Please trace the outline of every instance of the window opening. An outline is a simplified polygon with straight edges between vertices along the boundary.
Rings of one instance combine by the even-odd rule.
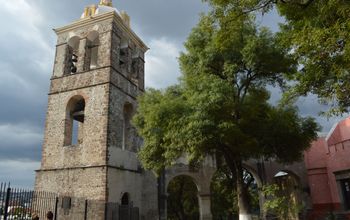
[[[343,197],[344,203],[344,208],[345,210],[349,210],[350,208],[350,179],[344,179],[340,181],[341,186],[342,190]]]
[[[80,42],[80,38],[76,36],[74,36],[68,40],[67,46],[66,59],[66,64],[64,73],[66,74],[70,74],[78,72],[77,71],[78,55],[79,46]]]
[[[83,69],[88,70],[93,69],[98,67],[98,54],[100,42],[99,39],[99,34],[97,31],[93,31],[88,34],[87,38],[85,60],[85,68]]]
[[[71,145],[76,145],[82,143],[83,139],[83,132],[84,126],[85,112],[84,114],[85,108],[85,103],[84,99],[80,96],[76,97],[73,97],[69,102],[67,108],[67,116],[65,130],[65,141],[64,145],[66,146]]]
[[[79,126],[79,122],[75,120],[73,120],[72,133],[72,145],[77,145],[78,143],[78,138]]]
[[[119,65],[122,67],[126,66],[126,65],[128,61],[127,58],[128,60],[128,41],[126,39],[122,39],[120,46],[119,53]]]

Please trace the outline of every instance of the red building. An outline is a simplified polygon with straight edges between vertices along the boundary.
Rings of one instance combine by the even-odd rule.
[[[350,220],[350,117],[336,124],[326,137],[320,137],[318,140],[313,142],[311,147],[305,154],[305,162],[308,173],[308,178],[313,208],[309,219],[319,219],[329,213],[343,214],[344,219],[346,219],[346,215]]]

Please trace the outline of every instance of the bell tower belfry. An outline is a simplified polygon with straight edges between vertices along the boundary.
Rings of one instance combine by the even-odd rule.
[[[49,93],[41,167],[37,170],[35,188],[41,191],[54,192],[63,197],[71,198],[72,207],[79,207],[77,198],[93,201],[129,205],[139,208],[140,215],[147,219],[157,219],[157,185],[155,177],[142,169],[136,154],[142,142],[138,136],[130,121],[137,106],[136,97],[144,91],[144,55],[148,48],[136,34],[131,30],[129,17],[125,12],[119,13],[112,5],[111,0],[101,0],[99,4],[86,7],[80,19],[66,26],[55,29],[58,38],[57,42],[53,73]],[[94,212],[96,216],[87,219],[107,219],[106,207]],[[65,211],[66,219],[84,219],[72,216],[75,211],[69,206]]]

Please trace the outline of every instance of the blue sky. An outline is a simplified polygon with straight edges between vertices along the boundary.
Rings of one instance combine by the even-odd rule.
[[[51,75],[55,50],[56,37],[52,29],[69,23],[79,18],[85,6],[98,3],[99,0],[62,0],[58,1],[48,0],[0,0],[0,57],[0,181],[11,181],[13,185],[24,187],[32,187],[34,180],[34,170],[40,168],[41,150],[49,84],[49,80]],[[180,74],[177,61],[178,54],[183,48],[183,44],[192,27],[197,23],[200,12],[206,11],[207,7],[199,0],[149,0],[145,1],[137,0],[114,0],[114,6],[121,10],[127,11],[131,18],[131,26],[151,49],[146,55],[146,87],[162,88],[175,83]],[[326,109],[318,104],[314,95],[300,100],[298,104],[301,114],[315,116],[324,128],[323,131],[328,131],[337,118],[329,119],[318,117],[318,111]],[[274,12],[258,19],[261,24],[270,26],[273,30],[277,30],[277,23],[282,20]],[[272,91],[272,99],[278,99],[279,91]]]

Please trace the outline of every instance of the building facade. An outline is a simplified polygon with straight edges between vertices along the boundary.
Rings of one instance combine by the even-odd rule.
[[[49,93],[41,167],[36,173],[35,190],[40,191],[55,192],[62,198],[59,207],[65,209],[59,214],[59,219],[83,219],[79,217],[84,210],[84,201],[94,201],[89,208],[89,218],[94,220],[111,218],[118,204],[127,206],[143,219],[151,220],[158,218],[157,187],[157,180],[153,174],[143,170],[136,154],[142,141],[137,135],[130,121],[137,106],[136,97],[144,91],[144,55],[148,48],[130,27],[130,20],[126,13],[117,11],[109,0],[102,0],[99,5],[93,5],[86,7],[80,19],[66,26],[55,29],[58,38],[53,72]],[[110,204],[109,209],[105,208],[105,204]]]
[[[55,59],[49,94],[41,166],[36,175],[35,191],[56,192],[60,199],[58,219],[83,219],[83,215],[92,220],[113,219],[120,219],[121,208],[126,208],[127,213],[134,213],[132,219],[143,219],[147,220],[166,219],[167,187],[172,178],[182,175],[191,176],[198,189],[200,220],[211,220],[210,188],[211,180],[216,170],[215,160],[208,157],[198,170],[191,169],[185,160],[179,159],[178,163],[166,170],[158,179],[154,174],[143,169],[137,157],[137,152],[142,144],[142,139],[137,134],[131,123],[131,119],[137,107],[137,96],[144,92],[144,57],[148,48],[138,36],[131,29],[129,15],[114,8],[110,0],[101,0],[100,4],[86,7],[80,19],[66,26],[55,29],[57,40]],[[272,160],[251,160],[244,163],[245,169],[253,174],[259,186],[274,183],[288,184],[287,192],[295,197],[295,203],[302,203],[305,208],[312,210],[309,219],[318,219],[330,211],[346,211],[350,209],[350,118],[338,123],[327,137],[318,139],[305,154],[305,163],[301,162],[290,165],[282,165]],[[261,210],[265,199],[261,193],[260,198]],[[260,217],[265,218],[265,212]]]
[[[339,214],[346,216],[350,219],[350,118],[346,118],[335,125],[328,134],[327,136],[321,137],[317,140],[313,142],[311,148],[305,152],[305,162],[308,173],[309,184],[313,207],[310,219],[318,219],[326,215],[330,215],[330,213]]]

